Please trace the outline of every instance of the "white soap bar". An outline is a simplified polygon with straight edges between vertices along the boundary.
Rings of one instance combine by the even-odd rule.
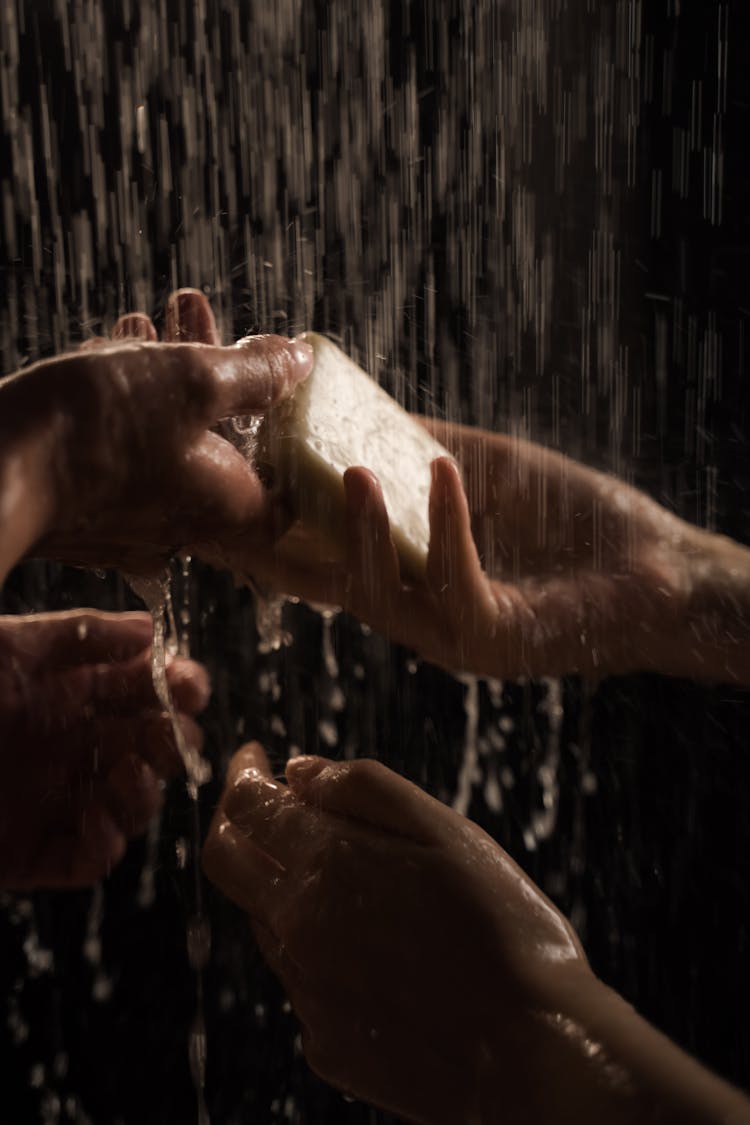
[[[368,375],[326,337],[308,332],[303,338],[315,348],[314,368],[292,397],[268,413],[259,433],[259,459],[268,462],[302,522],[328,539],[343,552],[345,507],[343,473],[352,466],[362,466],[374,472],[381,485],[403,576],[412,581],[424,580],[429,540],[428,504],[431,479],[430,464],[435,458],[451,455]]]

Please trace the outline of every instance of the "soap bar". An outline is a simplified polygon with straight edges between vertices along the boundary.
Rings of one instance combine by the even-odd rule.
[[[366,373],[325,336],[309,332],[302,337],[313,346],[315,357],[311,375],[297,387],[294,395],[267,413],[259,433],[259,458],[272,466],[274,476],[302,523],[315,530],[343,554],[345,539],[345,501],[343,474],[349,467],[362,466],[374,472],[381,485],[403,577],[415,583],[424,580],[429,540],[428,511],[432,460],[451,454],[439,443]]]

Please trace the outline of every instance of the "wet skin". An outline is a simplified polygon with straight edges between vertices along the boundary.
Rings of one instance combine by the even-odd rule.
[[[106,614],[88,610],[0,619],[0,888],[16,891],[89,886],[105,876],[124,853],[128,839],[142,833],[163,804],[163,783],[183,771],[169,718],[162,711],[154,693],[151,676],[151,617],[144,613]],[[209,686],[205,670],[190,660],[174,659],[166,671],[182,731],[190,744],[200,751],[203,737],[194,717],[208,702]]]
[[[231,348],[220,348],[211,312],[201,294],[180,290],[167,303],[166,343],[158,343],[151,320],[139,314],[122,317],[109,340],[93,340],[76,352],[34,365],[0,382],[0,578],[27,553],[94,566],[115,565],[134,572],[157,573],[176,550],[197,546],[210,558],[217,543],[241,542],[273,533],[273,505],[250,466],[212,427],[224,416],[260,411],[290,392],[311,368],[309,348],[278,337],[258,337]],[[141,832],[162,803],[161,783],[181,770],[170,723],[155,700],[150,672],[151,619],[146,615],[105,615],[82,610],[69,614],[0,619],[0,745],[3,782],[0,798],[0,886],[18,890],[86,885],[102,877],[123,854],[127,838]],[[193,662],[175,661],[167,672],[184,735],[198,749],[203,739],[191,716],[207,702],[206,674]]]
[[[682,521],[639,490],[532,442],[423,418],[423,424],[455,455],[461,474],[448,459],[434,462],[429,514],[431,534],[426,584],[415,588],[402,580],[379,484],[367,468],[353,467],[346,474],[347,536],[337,556],[303,525],[282,528],[283,505],[267,494],[262,502],[271,516],[254,524],[261,534],[231,533],[232,519],[211,543],[198,548],[207,558],[270,589],[344,607],[387,636],[448,669],[507,678],[578,673],[591,678],[640,671],[750,684],[750,550]],[[189,292],[169,305],[168,338],[187,338],[216,348],[220,338],[210,308],[203,295]],[[120,329],[156,336],[150,320],[136,316],[124,321]],[[175,311],[181,308],[184,328],[180,337]]]
[[[49,558],[95,566],[114,566],[145,573],[157,571],[181,548],[222,560],[224,548],[272,535],[273,514],[268,495],[243,457],[213,429],[223,417],[260,412],[286,395],[309,373],[313,357],[308,345],[274,336],[254,337],[229,348],[195,340],[208,332],[200,317],[206,301],[199,294],[181,290],[169,300],[165,343],[158,343],[148,318],[130,314],[117,324],[112,341],[95,341],[84,349],[36,364],[0,382],[0,511],[2,526],[13,531],[0,546],[0,575],[29,551]]]
[[[332,762],[319,758],[297,758],[286,764],[286,785],[273,779],[262,747],[252,743],[236,754],[204,851],[204,870],[248,915],[253,935],[268,963],[281,980],[301,1024],[303,1049],[311,1067],[333,1085],[410,1121],[433,1125],[544,1125],[574,1121],[581,1125],[690,1125],[750,1121],[750,1102],[683,1054],[594,977],[571,926],[503,850],[480,829],[375,761]]]

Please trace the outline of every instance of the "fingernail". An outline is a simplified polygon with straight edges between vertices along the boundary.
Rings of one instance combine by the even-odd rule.
[[[294,339],[288,342],[287,347],[294,361],[297,368],[295,375],[299,380],[306,378],[312,369],[314,360],[314,349],[310,344],[300,339]]]
[[[286,777],[290,787],[293,790],[304,787],[324,770],[330,764],[327,759],[316,756],[301,756],[288,761],[286,767]]]
[[[431,466],[431,476],[433,484],[447,486],[450,477],[452,476],[460,481],[460,476],[458,467],[454,461],[448,457],[440,457],[432,461]]]
[[[377,477],[371,470],[356,465],[346,470],[344,474],[344,482],[347,499],[351,498],[353,506],[367,511],[375,506],[378,499],[382,494],[382,488]]]

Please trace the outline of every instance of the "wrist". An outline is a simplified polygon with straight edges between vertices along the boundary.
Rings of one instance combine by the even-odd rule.
[[[523,1018],[496,1044],[496,1072],[487,1074],[482,1094],[481,1125],[495,1125],[501,1106],[509,1119],[518,1125],[574,1120],[580,1125],[649,1125],[710,1125],[726,1120],[745,1120],[750,1107],[742,1094],[703,1068],[640,1017],[628,1003],[597,979],[583,964],[557,971],[547,988],[540,985]]]
[[[689,673],[695,678],[709,681],[734,682],[750,686],[750,550],[728,538],[695,528],[691,536],[689,562],[689,593],[685,609],[685,622],[681,631],[684,642],[682,650],[690,664]]]

